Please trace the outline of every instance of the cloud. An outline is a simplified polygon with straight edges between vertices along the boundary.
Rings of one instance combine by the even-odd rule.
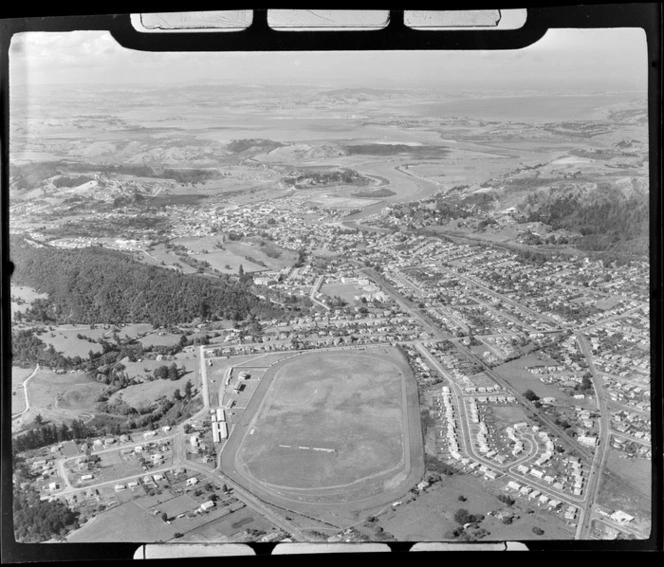
[[[123,49],[108,32],[90,31],[62,32],[24,32],[13,37],[10,50],[10,69],[14,81],[41,83],[130,83],[161,84],[203,81],[240,82],[334,84],[362,84],[418,87],[445,86],[482,88],[548,88],[552,85],[560,85],[567,89],[584,88],[615,83],[616,87],[646,88],[645,34],[639,29],[619,29],[567,30],[551,30],[536,44],[520,50],[494,51],[449,51],[288,52],[192,53],[146,52]]]

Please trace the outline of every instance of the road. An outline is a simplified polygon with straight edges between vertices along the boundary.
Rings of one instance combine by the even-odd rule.
[[[510,304],[519,310],[530,315],[530,316],[534,318],[552,325],[556,328],[560,327],[560,323],[557,321],[547,316],[537,312],[515,300],[493,290],[474,276],[470,277],[457,272],[456,275],[467,282],[478,287],[488,294],[499,299],[504,302]],[[523,325],[522,321],[520,324]]]
[[[491,368],[480,358],[476,356],[457,341],[452,341],[461,352],[470,360],[480,365],[485,373],[492,379],[515,397],[518,403],[524,407],[530,413],[535,413],[538,417],[549,429],[553,433],[569,448],[581,455],[586,461],[591,462],[593,458],[593,453],[589,450],[581,446],[550,418],[543,412],[539,411],[527,400],[523,397],[522,393],[517,390],[501,376]]]
[[[480,364],[486,374],[509,392],[513,394],[518,402],[531,413],[536,414],[549,431],[557,436],[562,443],[582,457],[587,463],[591,463],[587,487],[583,498],[568,496],[559,498],[564,501],[581,507],[576,536],[578,540],[588,537],[593,516],[592,508],[599,492],[600,480],[602,474],[623,485],[627,485],[641,494],[645,494],[606,467],[609,432],[609,416],[607,398],[601,378],[597,372],[592,361],[592,352],[586,339],[579,330],[575,330],[580,347],[588,362],[593,378],[600,416],[599,431],[599,445],[594,452],[579,444],[543,412],[539,411],[504,379],[484,362],[456,340],[451,339],[455,345],[468,359]],[[447,377],[457,399],[459,409],[464,448],[467,455],[498,470],[505,469],[476,455],[469,440],[470,430],[461,394],[457,387],[422,345],[415,345],[418,349],[441,374]],[[423,317],[420,311],[408,302],[387,282],[373,270],[362,268],[362,272],[384,288],[406,312],[416,319],[439,340],[450,338],[441,336],[440,330]],[[494,291],[476,279],[461,275],[463,279],[535,318],[559,328],[560,323]],[[528,483],[551,493],[551,488],[528,477]]]
[[[320,288],[323,282],[324,276],[319,276],[316,281],[310,293],[310,299],[316,304],[322,307],[328,311],[330,311],[330,307],[314,298],[316,294]]]
[[[593,516],[593,506],[598,497],[600,484],[600,479],[605,468],[609,438],[609,411],[607,405],[607,398],[602,379],[598,374],[593,362],[592,350],[585,336],[580,332],[576,332],[577,341],[582,352],[586,358],[591,373],[599,414],[599,441],[589,475],[586,490],[586,500],[581,519],[577,526],[576,539],[586,539],[590,533]]]
[[[12,415],[12,420],[17,418],[26,413],[30,410],[30,405],[28,395],[27,385],[29,380],[33,378],[39,369],[39,364],[37,364],[36,367],[29,377],[24,380],[22,385],[23,387],[25,399],[25,408],[20,412],[16,414]]]
[[[427,349],[421,345],[415,345],[418,350],[447,380],[454,395],[459,417],[459,424],[461,428],[461,443],[465,454],[474,460],[504,474],[507,478],[524,483],[524,475],[512,471],[520,464],[535,458],[537,451],[537,442],[533,439],[523,439],[530,445],[524,456],[513,462],[503,465],[477,454],[472,444],[469,418],[463,401],[464,397],[458,385],[449,376],[444,369]],[[534,477],[527,477],[526,481],[528,485],[535,487],[548,494],[555,494],[557,499],[564,503],[578,506],[584,499],[563,493],[544,483],[540,482]]]
[[[487,375],[509,392],[514,395],[518,402],[530,412],[535,412],[550,429],[554,433],[570,448],[580,454],[590,463],[593,458],[592,452],[581,446],[551,419],[542,412],[537,412],[530,402],[523,398],[522,393],[518,391],[508,382],[493,370],[480,358],[464,347],[455,340],[450,341],[470,360],[479,364]],[[405,311],[415,318],[438,340],[446,340],[451,338],[444,334],[434,325],[426,319],[418,309],[411,305],[388,283],[372,269],[364,268],[359,270],[386,289]],[[522,305],[485,287],[486,292],[514,305],[520,309],[525,309]],[[479,287],[484,287],[475,280],[463,277]]]
[[[386,280],[374,270],[370,268],[362,268],[358,270],[372,280],[378,285],[387,291],[388,294],[408,313],[414,318],[418,320],[423,327],[437,340],[445,340],[450,338],[449,334],[443,332],[432,322],[416,307],[412,305]]]
[[[207,375],[207,370],[206,363],[204,346],[199,346],[199,354],[200,374],[202,386],[202,393],[204,405],[204,410],[209,411],[210,404],[209,401],[209,389]]]

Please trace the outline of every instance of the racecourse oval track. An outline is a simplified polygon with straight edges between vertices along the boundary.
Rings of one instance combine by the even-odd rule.
[[[348,510],[366,509],[389,502],[403,494],[422,478],[424,471],[422,434],[420,424],[417,387],[414,376],[399,351],[391,346],[358,351],[342,349],[326,352],[305,352],[275,364],[266,372],[243,413],[232,429],[221,455],[221,469],[224,474],[265,501],[285,508],[312,513],[318,508]]]

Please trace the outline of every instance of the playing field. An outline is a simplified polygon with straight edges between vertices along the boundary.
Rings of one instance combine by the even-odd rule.
[[[224,472],[236,478],[258,493],[296,503],[354,505],[361,501],[405,491],[422,476],[422,439],[417,410],[417,391],[410,372],[397,350],[390,348],[375,348],[364,350],[340,350],[302,354],[275,365],[267,371],[222,454]]]

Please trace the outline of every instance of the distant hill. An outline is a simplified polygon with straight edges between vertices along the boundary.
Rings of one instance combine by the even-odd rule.
[[[280,142],[267,139],[240,139],[238,140],[232,140],[227,146],[228,151],[236,154],[239,153],[245,153],[268,152],[284,145]]]
[[[101,248],[68,250],[47,246],[36,248],[23,239],[15,239],[11,242],[10,257],[15,266],[12,283],[29,286],[48,295],[48,300],[38,299],[27,313],[34,319],[44,322],[89,324],[102,322],[116,324],[132,322],[147,322],[157,326],[191,322],[198,317],[243,320],[251,314],[268,317],[283,316],[282,310],[255,296],[238,282],[228,277],[213,279],[195,275],[184,275],[165,268],[144,265],[121,253]]]

